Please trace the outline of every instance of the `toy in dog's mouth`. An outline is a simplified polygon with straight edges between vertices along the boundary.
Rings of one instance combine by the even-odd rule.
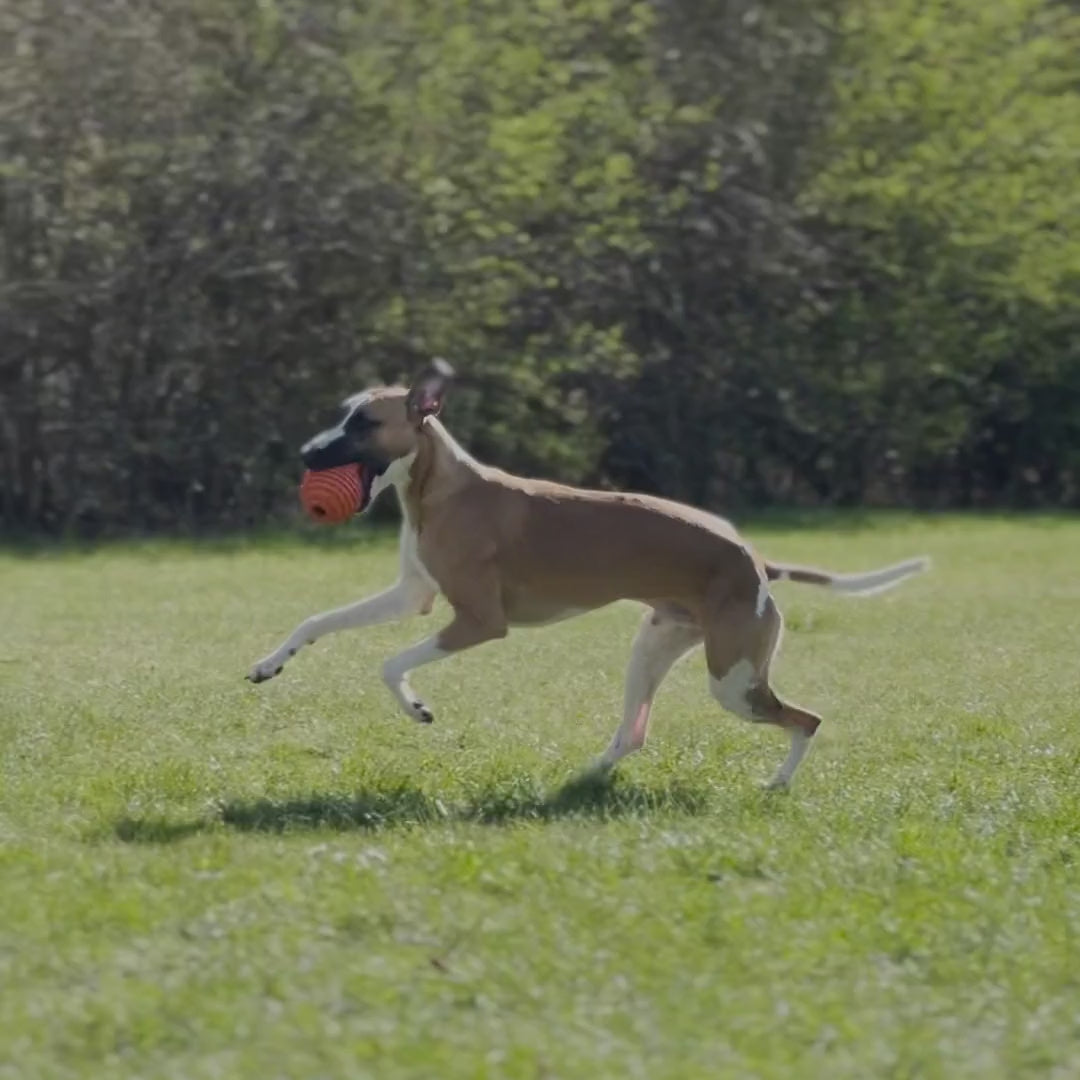
[[[305,471],[300,486],[300,500],[310,518],[320,524],[340,524],[367,508],[371,500],[376,471],[362,464],[354,463],[329,469]]]

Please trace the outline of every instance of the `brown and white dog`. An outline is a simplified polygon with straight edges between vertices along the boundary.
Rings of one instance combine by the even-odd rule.
[[[437,418],[453,371],[438,360],[409,387],[379,387],[347,399],[342,422],[312,438],[300,451],[306,467],[315,471],[355,463],[362,473],[362,512],[388,485],[396,488],[403,512],[399,581],[371,598],[306,619],[275,651],[257,663],[247,677],[255,684],[274,677],[301,647],[331,633],[430,612],[439,591],[448,599],[454,618],[440,630],[385,662],[382,676],[401,707],[413,719],[430,723],[433,715],[407,682],[412,670],[485,642],[505,637],[510,627],[547,624],[630,598],[647,606],[631,650],[621,725],[594,768],[603,772],[645,743],[651,703],[664,676],[685,653],[704,642],[711,693],[724,708],[745,720],[778,725],[790,734],[790,750],[768,786],[787,786],[821,722],[817,715],[779,698],[769,684],[770,664],[781,638],[782,619],[770,591],[770,581],[789,579],[852,594],[879,593],[929,566],[922,558],[863,574],[840,574],[768,562],[755,553],[727,521],[689,506],[651,496],[583,490],[550,482],[520,478],[476,461],[456,442]]]

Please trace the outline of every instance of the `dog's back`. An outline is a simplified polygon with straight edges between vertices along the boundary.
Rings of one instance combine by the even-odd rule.
[[[454,516],[463,515],[493,543],[492,553],[508,596],[548,608],[593,608],[621,599],[697,606],[711,581],[722,577],[753,601],[765,571],[750,548],[728,521],[696,509],[652,496],[585,490],[545,481],[526,480],[494,469],[483,469],[444,511]]]

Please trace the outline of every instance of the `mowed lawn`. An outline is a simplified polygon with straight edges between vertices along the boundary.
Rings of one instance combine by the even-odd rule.
[[[785,751],[780,735],[724,715],[708,696],[700,653],[675,670],[659,695],[649,745],[604,789],[563,788],[613,734],[636,612],[630,604],[508,639],[419,672],[413,682],[437,714],[430,728],[398,715],[378,676],[383,657],[430,632],[444,615],[335,637],[301,653],[276,681],[254,688],[242,676],[304,616],[387,585],[396,575],[393,537],[352,526],[329,543],[145,544],[78,553],[0,555],[0,1077],[496,1078],[893,1077],[1077,1077],[1080,1068],[1080,523],[1063,519],[929,519],[889,516],[747,529],[768,555],[853,571],[928,552],[936,569],[885,596],[853,601],[795,584],[776,588],[789,625],[776,677],[780,691],[826,717],[815,748],[787,795],[758,790]]]

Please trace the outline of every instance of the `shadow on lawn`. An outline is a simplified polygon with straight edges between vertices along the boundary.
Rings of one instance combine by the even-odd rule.
[[[534,789],[491,790],[460,804],[446,804],[439,798],[405,785],[392,789],[362,792],[351,795],[319,794],[297,799],[236,801],[225,803],[217,814],[203,819],[174,822],[162,819],[123,818],[115,824],[114,834],[122,841],[136,843],[168,843],[223,826],[237,831],[275,833],[326,829],[342,831],[436,824],[449,822],[502,825],[520,821],[546,821],[577,816],[594,819],[609,819],[661,812],[697,816],[708,808],[708,791],[676,784],[653,788],[614,779],[578,778],[547,795]]]

